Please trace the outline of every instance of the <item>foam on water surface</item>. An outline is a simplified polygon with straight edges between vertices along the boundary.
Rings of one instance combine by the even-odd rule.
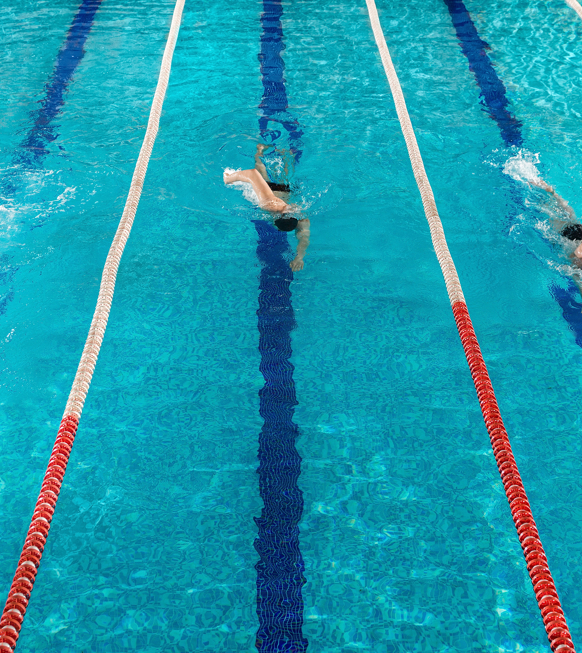
[[[503,166],[503,172],[516,181],[527,183],[532,183],[536,184],[542,182],[537,165],[540,162],[538,154],[531,153],[526,150],[520,150],[518,154],[509,158]]]

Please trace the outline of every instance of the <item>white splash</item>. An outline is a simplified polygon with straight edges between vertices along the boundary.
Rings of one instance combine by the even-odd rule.
[[[521,150],[518,154],[508,159],[503,166],[503,172],[515,180],[520,182],[537,184],[543,181],[536,166],[539,162],[539,154],[534,154],[525,150]]]
[[[55,177],[56,172],[52,170],[32,171],[17,171],[18,175],[14,178],[19,187],[15,193],[0,197],[0,241],[13,242],[14,235],[20,230],[23,222],[37,225],[56,213],[66,211],[69,204],[75,197],[76,187],[67,187]],[[14,168],[0,169],[0,177],[6,176],[10,173],[14,172]],[[46,196],[51,195],[55,199],[38,199],[41,192]]]

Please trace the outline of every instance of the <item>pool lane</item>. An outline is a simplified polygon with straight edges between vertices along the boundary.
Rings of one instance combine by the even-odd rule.
[[[23,170],[41,167],[45,156],[50,153],[46,146],[58,139],[57,126],[54,122],[65,102],[65,93],[84,54],[84,47],[92,27],[96,13],[103,0],[83,0],[74,17],[64,42],[57,56],[53,72],[45,88],[45,94],[38,108],[30,113],[32,126],[12,157],[13,169],[0,181],[0,192],[5,199],[12,197],[18,188],[20,175]],[[6,312],[8,304],[13,297],[12,280],[18,268],[13,265],[3,256],[0,268],[0,315]]]
[[[260,517],[255,519],[258,529],[255,547],[261,559],[255,566],[257,573],[257,614],[259,621],[256,643],[257,650],[272,653],[285,651],[300,653],[306,651],[308,643],[302,632],[304,606],[302,594],[305,568],[299,545],[299,524],[303,511],[303,494],[298,485],[302,460],[295,446],[298,428],[293,419],[297,400],[293,376],[291,332],[296,327],[290,288],[293,275],[289,265],[291,250],[286,233],[275,228],[269,220],[254,220],[258,236],[257,255],[261,265],[258,318],[260,367],[265,383],[259,393],[260,403],[259,411],[264,423],[259,436],[259,490],[264,506]],[[296,120],[287,113],[288,103],[284,78],[284,63],[281,54],[285,48],[281,20],[283,12],[281,0],[263,0],[260,61],[263,89],[259,127],[262,139],[273,144],[285,134],[296,163],[301,157],[301,131]]]
[[[42,164],[42,160],[49,152],[47,146],[58,138],[57,127],[54,120],[59,113],[65,102],[65,93],[72,79],[74,74],[84,55],[84,47],[92,27],[96,13],[101,4],[102,0],[83,0],[73,19],[65,40],[57,56],[53,72],[48,82],[45,86],[46,91],[44,97],[40,102],[40,107],[31,113],[32,126],[13,157],[13,163],[18,166],[25,167],[36,167]]]
[[[462,0],[444,0],[452,20],[463,54],[467,57],[470,70],[474,75],[481,92],[481,96],[486,111],[498,125],[502,139],[507,147],[522,147],[524,143],[522,132],[523,125],[509,110],[510,102],[506,96],[506,88],[496,71],[487,53],[491,49],[487,42],[480,38],[471,16]],[[551,294],[560,306],[564,317],[575,337],[576,344],[582,348],[582,321],[581,316],[582,304],[579,300],[579,291],[571,279],[565,277],[567,287],[563,288],[556,284],[551,284],[550,289]],[[524,200],[512,179],[512,197],[521,210],[526,211]]]
[[[481,96],[488,112],[498,125],[503,139],[507,146],[523,147],[523,137],[521,132],[522,124],[509,110],[510,103],[506,96],[506,88],[497,73],[486,51],[491,49],[487,42],[481,39],[471,18],[462,0],[443,0],[447,6],[463,52],[469,61],[470,69],[474,74],[481,91]]]
[[[306,651],[308,641],[302,636],[303,608],[302,587],[305,583],[304,564],[299,545],[299,524],[303,510],[303,494],[297,484],[301,469],[301,458],[295,446],[299,428],[293,423],[294,410],[297,403],[292,364],[291,331],[296,326],[291,299],[290,284],[293,275],[285,256],[291,252],[286,233],[278,231],[269,222],[259,220],[254,223],[259,237],[257,255],[262,265],[258,314],[260,369],[266,383],[260,391],[260,415],[265,420],[259,436],[259,488],[264,504],[261,516],[255,519],[258,529],[255,547],[261,558],[257,564],[257,612],[259,623],[256,644],[258,651]]]

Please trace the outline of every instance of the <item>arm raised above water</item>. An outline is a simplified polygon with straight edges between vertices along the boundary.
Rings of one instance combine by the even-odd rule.
[[[575,214],[573,210],[565,199],[560,196],[555,190],[555,189],[540,178],[530,181],[531,184],[540,188],[544,190],[550,194],[554,196],[558,204],[572,219],[576,218]]]
[[[554,188],[541,179],[531,180],[530,183],[548,192],[549,194],[553,195],[561,209],[568,215],[571,220],[576,220],[576,216],[574,211],[567,201],[556,192]],[[574,256],[579,259],[582,259],[582,243],[574,250]],[[569,222],[558,220],[554,220],[555,224],[554,226],[560,230]]]

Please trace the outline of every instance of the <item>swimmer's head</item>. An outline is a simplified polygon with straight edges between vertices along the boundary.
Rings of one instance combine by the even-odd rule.
[[[568,225],[562,230],[561,234],[566,238],[573,241],[582,241],[582,224],[574,223]]]
[[[288,232],[292,231],[297,227],[298,221],[296,218],[291,217],[289,218],[279,218],[274,221],[275,226],[280,230]]]

